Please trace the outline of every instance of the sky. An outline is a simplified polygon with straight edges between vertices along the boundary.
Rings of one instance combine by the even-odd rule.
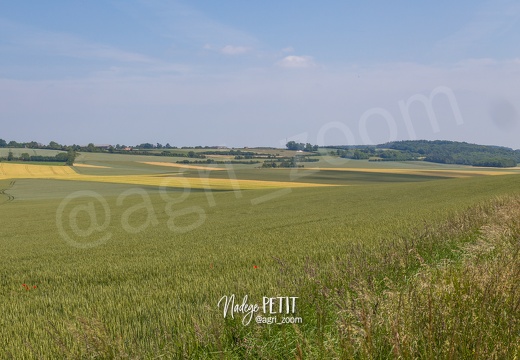
[[[469,0],[425,2],[376,0],[361,2],[333,0],[314,1],[174,0],[110,0],[102,1],[56,0],[49,2],[28,0],[21,2],[0,0],[0,138],[7,140],[49,142],[84,145],[88,143],[134,145],[146,142],[186,146],[198,145],[240,147],[272,146],[281,148],[290,140],[322,145],[374,144],[397,140],[442,139],[520,148],[520,2],[507,0]]]

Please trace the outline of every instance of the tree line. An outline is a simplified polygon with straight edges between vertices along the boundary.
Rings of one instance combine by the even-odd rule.
[[[17,162],[62,162],[68,165],[72,166],[76,157],[76,152],[72,150],[68,150],[70,151],[59,153],[54,156],[49,156],[31,155],[28,153],[23,153],[17,158],[12,151],[9,151],[7,157],[0,157],[0,161]]]
[[[294,141],[290,141],[286,144],[286,148],[289,150],[300,151],[310,152],[314,152],[318,151],[319,147],[318,145],[313,145],[309,143],[303,144],[305,143],[298,143]]]
[[[495,146],[479,145],[462,142],[439,140],[432,141],[424,140],[407,140],[405,141],[398,141],[372,146],[339,146],[331,147],[336,150],[329,151],[331,155],[336,155],[343,158],[356,159],[367,159],[370,161],[424,161],[437,163],[492,167],[515,167],[520,161],[520,150],[515,150],[505,147]]]
[[[505,147],[480,145],[461,142],[438,140],[433,141],[421,140],[408,140],[391,142],[374,146],[342,146],[328,147],[336,150],[330,154],[352,159],[368,159],[374,161],[426,161],[438,163],[494,167],[515,167],[520,161],[520,150],[515,150]],[[262,154],[251,151],[244,151],[232,149],[213,151],[219,147],[198,146],[195,148],[207,150],[197,152],[192,150],[186,153],[171,151],[178,148],[169,144],[163,145],[159,143],[144,143],[131,147],[118,144],[114,146],[110,145],[101,146],[90,143],[86,146],[75,145],[63,145],[53,141],[46,145],[34,141],[26,142],[7,141],[0,138],[0,148],[20,148],[57,150],[66,152],[53,157],[45,156],[30,156],[27,152],[15,159],[14,154],[0,160],[15,161],[49,161],[73,163],[77,152],[102,152],[139,155],[179,157],[206,159],[206,155],[233,155],[236,161],[250,160],[261,158],[276,159],[266,163],[266,167],[297,167],[296,162],[309,161],[303,160],[278,159],[278,154]],[[316,156],[319,149],[318,145],[290,141],[285,145],[288,150],[307,152],[309,156]],[[149,151],[161,149],[164,151]]]
[[[150,150],[151,149],[176,149],[178,148],[169,144],[163,145],[159,143],[156,144],[146,143],[139,144],[135,146],[130,146],[118,144],[114,146],[112,145],[94,145],[92,142],[85,146],[75,144],[71,145],[66,145],[60,144],[55,141],[50,141],[47,145],[34,141],[27,142],[7,141],[0,138],[0,148],[22,148],[35,149],[58,150],[67,151],[71,149],[75,151],[92,152],[106,152],[122,150],[129,148],[136,149]]]
[[[401,151],[411,157],[421,158],[425,161],[440,163],[492,167],[515,167],[520,161],[520,150],[514,150],[510,148],[498,146],[492,146],[472,144],[464,142],[447,141],[439,140],[432,141],[422,140],[415,140],[413,141],[399,141],[378,145],[380,147]]]

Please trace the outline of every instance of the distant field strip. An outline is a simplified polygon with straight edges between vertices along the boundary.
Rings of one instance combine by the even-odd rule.
[[[488,175],[503,175],[520,174],[520,172],[516,169],[506,170],[498,169],[482,170],[482,167],[478,170],[468,169],[469,170],[436,169],[394,169],[372,168],[305,168],[304,170],[342,171],[358,172],[373,173],[402,174],[431,176],[448,177],[466,177]]]
[[[197,166],[193,165],[181,164],[166,162],[141,162],[141,163],[149,165],[161,166],[166,167],[171,167],[187,169],[198,170],[219,171],[225,170],[227,169],[221,168],[202,166]]]
[[[143,185],[182,188],[225,190],[247,190],[277,188],[296,188],[315,187],[332,186],[323,184],[288,182],[249,180],[238,180],[191,177],[168,177],[153,175],[117,176],[96,176],[81,175],[73,177],[63,178],[64,180],[88,181],[110,183]]]
[[[71,167],[65,166],[55,166],[12,164],[0,163],[2,165],[0,179],[51,179],[60,180],[83,181],[107,183],[143,185],[152,186],[183,188],[225,190],[244,190],[278,188],[299,188],[312,187],[335,186],[332,185],[309,183],[251,180],[241,180],[219,179],[200,177],[166,176],[162,175],[135,175],[129,176],[123,175],[111,176],[85,175],[76,173]]]
[[[80,163],[76,163],[75,162],[74,167],[91,168],[106,169],[111,167],[104,166],[94,165]]]

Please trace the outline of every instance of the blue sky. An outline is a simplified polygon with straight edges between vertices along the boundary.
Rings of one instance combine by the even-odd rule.
[[[0,2],[0,137],[8,140],[71,143],[116,143],[133,145],[144,142],[169,143],[173,145],[282,146],[287,139],[322,144],[364,144],[407,139],[448,139],[520,148],[520,21],[520,2],[503,0],[415,2],[409,1],[372,1],[360,3],[340,1],[199,1],[125,0],[97,2],[51,1]]]

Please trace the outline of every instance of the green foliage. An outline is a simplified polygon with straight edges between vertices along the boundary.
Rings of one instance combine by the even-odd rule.
[[[355,151],[354,149],[354,153],[352,157],[354,159],[358,159],[356,160],[363,159],[367,159],[371,156],[370,155],[366,153],[356,149]]]
[[[154,145],[150,143],[142,143],[144,144],[137,145],[136,148],[143,149],[153,149],[154,147]]]
[[[416,161],[421,160],[438,163],[468,165],[490,167],[514,167],[520,160],[520,150],[514,150],[507,148],[495,146],[486,146],[450,141],[399,141],[375,146],[348,146],[332,147],[338,149],[332,154],[344,158],[359,160],[384,161]],[[86,146],[73,145],[69,146],[52,141],[46,146],[33,141],[26,143],[8,142],[0,138],[0,147],[61,150],[66,151],[72,150],[76,152],[127,154],[134,155],[204,158],[208,155],[234,155],[236,161],[256,159],[275,159],[279,157],[271,153],[262,153],[251,151],[229,150],[206,146],[196,146],[195,150],[208,149],[215,149],[217,150],[195,151],[191,150],[187,152],[176,153],[169,150],[177,148],[167,144],[163,146],[162,144],[142,143],[130,151],[125,150],[126,146],[117,144],[115,147],[111,145],[97,146],[91,143]],[[294,151],[302,151],[314,156],[320,156],[318,146],[307,143],[298,143],[290,140],[286,145],[287,149]],[[292,167],[285,162],[281,164],[276,164],[275,167]],[[302,163],[311,160],[301,160]],[[272,167],[272,163],[265,165]],[[186,146],[182,149],[191,149]]]
[[[473,144],[469,144],[464,142],[442,141],[433,141],[419,140],[417,141],[401,141],[384,144],[378,146],[380,147],[403,151],[407,154],[425,156],[424,160],[432,162],[450,164],[496,167],[514,167],[520,160],[520,151],[508,148],[495,146],[486,146]]]
[[[63,146],[54,141],[51,141],[47,147],[48,149],[55,150],[62,150]]]
[[[68,153],[60,153],[56,155],[54,160],[56,161],[65,162],[67,161],[68,157]]]
[[[74,163],[76,156],[77,156],[75,151],[71,149],[70,149],[67,154],[66,163],[66,165],[70,166],[74,165]]]
[[[264,168],[302,168],[305,166],[301,164],[298,164],[300,158],[296,157],[291,157],[293,158],[286,158],[274,160],[265,160],[262,166]]]
[[[24,144],[16,142],[17,141],[11,141],[8,143],[8,147],[15,148],[19,148],[23,147]]]
[[[72,158],[72,164],[74,160],[75,154],[74,150],[69,150],[68,154],[63,152],[57,154],[53,156],[31,155],[28,153],[22,153],[19,157],[15,156],[11,150],[7,157],[7,161],[12,161],[35,162],[58,163],[65,163],[65,162],[69,165],[68,161]]]
[[[309,143],[303,144],[305,143],[297,143],[294,141],[289,141],[286,145],[287,149],[290,150],[298,151],[315,152],[319,149],[318,145],[313,145]]]
[[[337,149],[336,152],[331,151],[331,155],[336,155],[342,158],[352,159],[357,160],[364,160],[369,159],[372,161],[413,161],[418,160],[418,155],[396,150],[377,150],[373,147],[352,147],[345,149]]]
[[[517,166],[517,162],[515,159],[511,158],[484,158],[480,159],[474,159],[471,165],[475,166],[490,167],[515,167]]]

